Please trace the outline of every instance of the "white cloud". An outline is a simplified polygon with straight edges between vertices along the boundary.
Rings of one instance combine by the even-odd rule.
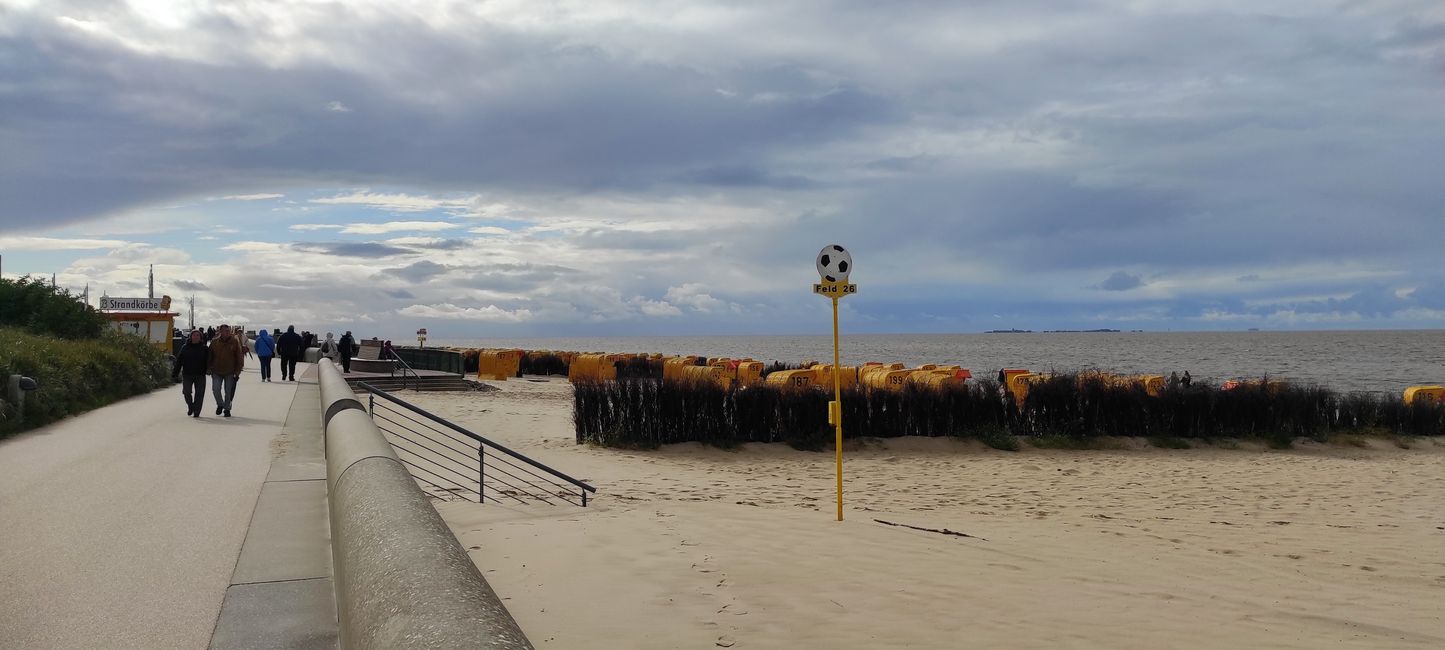
[[[682,315],[682,311],[678,307],[663,301],[659,301],[639,298],[632,301],[644,315],[657,317],[672,316],[678,316]]]
[[[353,223],[347,225],[339,231],[344,234],[382,234],[405,231],[438,231],[456,228],[460,226],[448,222],[434,221],[396,221],[381,223]]]
[[[82,250],[110,248],[115,248],[127,245],[129,242],[118,240],[77,238],[76,239],[45,237],[0,237],[0,250],[15,251],[24,250],[37,251]]]
[[[712,313],[724,311],[740,311],[742,306],[718,299],[703,291],[703,286],[699,283],[687,283],[679,286],[670,287],[667,291],[664,298],[667,302],[678,305],[687,306],[696,311],[704,313]]]
[[[476,234],[487,235],[509,235],[512,231],[503,228],[487,226],[489,227],[478,227],[469,229],[468,232]]]
[[[469,208],[477,199],[476,195],[455,199],[441,199],[423,195],[412,195],[401,193],[374,193],[367,190],[363,190],[347,194],[310,200],[311,203],[330,205],[360,205],[374,208],[399,212],[421,212],[442,209],[460,210]]]
[[[272,193],[258,193],[252,194],[231,195],[220,197],[223,200],[248,201],[266,200],[280,198],[284,197],[284,194]]]
[[[339,101],[331,101],[326,106],[327,111],[346,113],[352,112],[352,109]]]
[[[398,315],[419,318],[433,318],[449,320],[470,320],[494,322],[522,322],[532,319],[532,314],[528,309],[506,310],[494,305],[488,305],[482,308],[460,307],[451,303],[442,303],[434,305],[412,305],[398,310]]]
[[[278,243],[250,241],[239,242],[222,247],[221,250],[241,252],[256,252],[279,251],[287,248],[287,245]]]
[[[342,229],[344,226],[340,224],[318,224],[304,223],[302,224],[294,224],[288,227],[290,230],[299,231],[312,231],[330,229]]]

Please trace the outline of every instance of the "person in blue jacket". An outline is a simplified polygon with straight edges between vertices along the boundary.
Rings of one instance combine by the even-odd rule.
[[[266,329],[261,329],[257,335],[253,345],[253,349],[260,362],[261,380],[265,382],[271,382],[271,362],[276,353],[276,343]]]

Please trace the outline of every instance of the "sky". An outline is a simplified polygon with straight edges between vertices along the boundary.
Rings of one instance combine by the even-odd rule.
[[[837,243],[851,251],[858,293],[841,300],[844,331],[873,333],[1096,328],[1170,330],[1442,328],[1445,315],[1445,4],[1434,0],[977,0],[969,2],[372,1],[0,0],[0,273],[46,277],[75,292],[142,297],[153,264],[157,295],[196,299],[196,320],[408,339],[422,326],[436,338],[827,333],[829,301],[810,293],[819,249]]]

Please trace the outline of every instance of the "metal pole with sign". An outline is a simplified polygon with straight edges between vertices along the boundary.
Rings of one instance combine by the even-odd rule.
[[[426,339],[427,333],[427,328],[420,328],[417,332],[417,337],[419,345],[419,348],[424,348],[424,344]]]
[[[831,299],[832,307],[834,360],[833,369],[834,400],[828,404],[828,422],[835,427],[836,505],[836,521],[843,521],[842,435],[839,326],[838,321],[838,302],[841,297],[856,293],[858,286],[847,282],[853,264],[850,253],[841,246],[835,244],[824,247],[817,256],[816,265],[821,282],[813,285],[813,292]]]

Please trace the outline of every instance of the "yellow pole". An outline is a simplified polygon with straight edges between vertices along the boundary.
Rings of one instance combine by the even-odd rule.
[[[842,465],[842,446],[843,442],[841,410],[840,359],[839,331],[838,322],[838,298],[835,294],[832,298],[833,322],[834,361],[833,367],[835,395],[834,404],[830,405],[835,426],[836,499],[836,513],[837,521],[843,521],[843,488]]]

